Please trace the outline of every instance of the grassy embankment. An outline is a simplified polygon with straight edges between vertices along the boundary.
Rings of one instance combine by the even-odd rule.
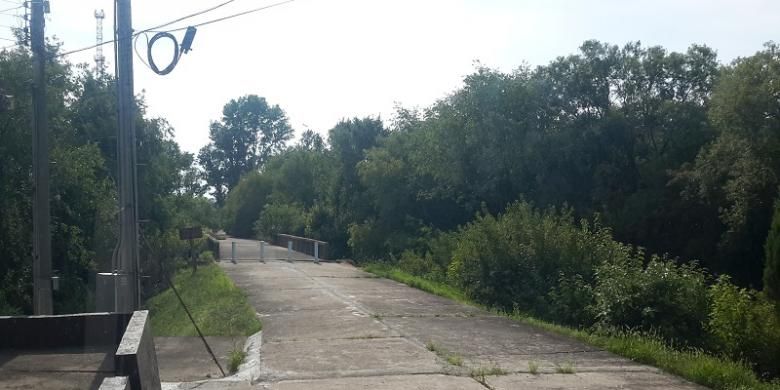
[[[176,273],[173,282],[182,299],[189,309],[196,323],[205,336],[248,336],[259,331],[261,324],[247,301],[245,294],[227,277],[217,265],[213,263],[199,268],[194,275],[189,268],[181,269]],[[151,324],[155,336],[197,336],[197,332],[170,288],[146,302],[151,314]]]
[[[687,379],[693,382],[718,390],[754,389],[763,390],[780,390],[780,382],[768,383],[760,380],[750,368],[741,363],[714,356],[695,350],[680,351],[659,340],[629,332],[617,334],[602,334],[561,326],[519,314],[498,313],[518,321],[556,333],[568,336],[628,358],[634,361],[654,366]],[[470,300],[459,290],[447,284],[436,282],[412,275],[392,266],[381,264],[368,264],[362,267],[365,271],[406,284],[412,287],[460,302],[492,310]]]

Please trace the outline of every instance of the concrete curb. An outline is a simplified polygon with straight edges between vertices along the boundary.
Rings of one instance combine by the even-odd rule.
[[[246,380],[253,384],[257,382],[263,374],[261,350],[262,346],[262,330],[248,337],[247,341],[245,342],[244,351],[246,355],[244,362],[240,365],[237,372],[227,378],[235,378],[238,380]]]
[[[196,388],[206,384],[231,383],[237,383],[256,384],[264,373],[262,369],[261,346],[262,348],[262,330],[247,338],[243,349],[246,354],[245,360],[239,367],[236,373],[223,378],[219,378],[188,382],[162,382],[162,390],[183,390]]]

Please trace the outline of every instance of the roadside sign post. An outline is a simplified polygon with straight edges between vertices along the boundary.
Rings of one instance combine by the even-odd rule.
[[[234,241],[232,242],[231,243],[231,262],[235,264],[237,263],[236,256],[236,242]]]
[[[194,240],[202,238],[202,229],[199,225],[194,227],[188,227],[179,229],[179,235],[181,240],[188,240],[190,245],[190,257],[193,273],[197,272],[197,261],[195,257],[194,250]]]
[[[264,241],[260,241],[260,262],[261,262],[265,263],[264,256],[264,251],[265,243]]]

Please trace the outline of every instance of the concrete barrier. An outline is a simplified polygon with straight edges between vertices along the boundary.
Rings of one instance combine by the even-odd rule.
[[[152,390],[157,390],[161,388],[155,349],[151,328],[148,318],[148,311],[135,311],[128,324],[118,348],[115,357],[117,375],[128,377],[131,389]]]
[[[99,390],[131,390],[128,378],[126,377],[109,377],[104,379],[99,388]]]
[[[112,313],[86,313],[82,314],[41,316],[9,317],[0,317],[0,349],[42,349],[118,345],[130,319],[130,314]]]
[[[161,387],[153,338],[150,327],[148,311],[137,311],[133,313],[87,313],[67,315],[0,317],[0,351],[24,351],[28,354],[44,356],[48,353],[57,353],[63,349],[70,348],[79,351],[89,351],[91,347],[97,347],[108,352],[108,358],[113,357],[114,367],[100,373],[100,369],[95,369],[96,375],[103,376],[113,373],[114,377],[103,379],[100,389],[159,390]],[[30,376],[37,375],[32,367]],[[126,377],[124,380],[116,377]]]

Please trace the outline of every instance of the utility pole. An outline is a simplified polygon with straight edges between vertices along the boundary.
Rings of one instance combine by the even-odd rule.
[[[46,99],[45,58],[46,54],[44,32],[44,0],[33,0],[29,2],[31,9],[31,41],[33,73],[32,108],[33,154],[33,310],[35,315],[49,315],[53,313],[51,275],[52,262],[51,254],[49,162],[48,122],[47,118]]]
[[[118,262],[119,276],[116,280],[116,312],[131,312],[140,306],[139,290],[138,211],[137,212],[136,147],[134,88],[133,82],[132,29],[131,0],[117,0],[117,79],[118,85],[117,94],[119,117],[118,152],[120,220]]]

